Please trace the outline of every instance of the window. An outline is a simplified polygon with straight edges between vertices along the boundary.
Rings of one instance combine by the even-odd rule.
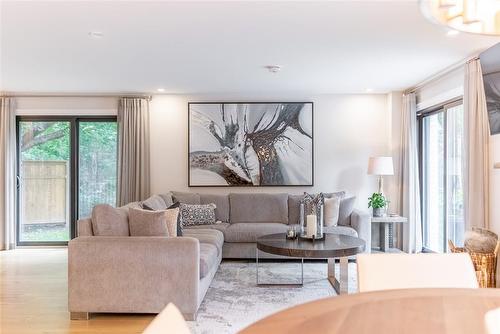
[[[424,249],[438,252],[446,252],[448,238],[457,244],[463,244],[464,226],[464,199],[463,188],[464,142],[464,116],[462,100],[460,100],[420,114],[420,134],[422,214],[423,243]]]
[[[32,245],[65,244],[75,233],[75,223],[77,219],[90,216],[91,210],[95,204],[104,203],[115,205],[116,201],[117,165],[117,127],[115,118],[53,117],[23,117],[17,118],[18,153],[18,206],[17,241],[18,245]]]

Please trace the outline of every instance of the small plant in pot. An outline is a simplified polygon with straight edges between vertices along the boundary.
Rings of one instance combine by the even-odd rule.
[[[382,217],[385,215],[387,204],[388,206],[389,201],[380,193],[373,193],[371,197],[368,198],[368,207],[373,209],[373,217]]]

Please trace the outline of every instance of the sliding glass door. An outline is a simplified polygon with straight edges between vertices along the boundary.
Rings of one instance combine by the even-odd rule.
[[[89,121],[81,120],[78,124],[78,160],[79,164],[78,173],[78,218],[90,217],[93,205],[106,203],[114,206],[116,202],[117,170],[117,124],[113,121]]]
[[[463,169],[464,161],[464,117],[462,101],[458,101],[444,106],[422,115],[420,119],[421,133],[421,171],[423,240],[424,248],[436,252],[447,252],[447,240],[451,240],[457,244],[463,244],[464,226]]]
[[[18,206],[17,241],[18,245],[43,245],[66,244],[75,234],[75,223],[77,219],[90,216],[91,210],[95,204],[104,203],[115,205],[116,197],[116,173],[117,127],[115,118],[49,117],[24,117],[18,117]]]
[[[71,214],[70,210],[71,160],[71,142],[70,138],[71,124],[67,121],[21,121],[18,126],[19,132],[19,163],[18,186],[19,192],[18,239],[19,243],[42,242],[67,242],[70,237],[70,224]]]

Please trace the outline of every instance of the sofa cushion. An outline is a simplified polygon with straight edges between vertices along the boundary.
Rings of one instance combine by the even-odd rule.
[[[115,208],[107,204],[99,204],[94,207],[92,211],[92,226],[93,232],[95,236],[129,236],[128,211],[129,210],[125,209]]]
[[[142,208],[146,210],[165,210],[167,207],[162,197],[158,195],[152,195],[152,196],[142,202]]]
[[[131,208],[129,211],[129,220],[130,236],[162,236],[173,237],[177,236],[177,220],[179,212],[179,208],[157,211],[151,211]]]
[[[288,224],[288,194],[274,194],[254,193],[250,194],[234,193],[229,194],[230,202],[230,223],[279,223]]]
[[[173,191],[172,194],[173,200],[174,202],[178,202],[186,204],[200,204],[200,195],[196,193],[182,192]]]
[[[204,194],[200,194],[200,204],[207,204],[214,203],[216,206],[215,212],[216,220],[224,222],[229,222],[229,213],[230,209],[229,202],[229,195]]]
[[[347,226],[328,226],[324,227],[324,232],[327,233],[332,233],[346,235],[354,237],[358,237],[358,234],[356,230],[351,227]]]
[[[200,243],[200,279],[206,276],[210,272],[213,267],[218,265],[218,252],[217,248],[213,245],[208,243]]]
[[[224,234],[225,230],[231,225],[229,223],[217,222],[215,224],[203,225],[198,225],[185,227],[183,230],[186,231],[196,229],[212,229],[220,231]]]
[[[288,198],[288,223],[291,224],[300,224],[300,204],[304,197],[304,195],[289,195]]]
[[[222,249],[224,242],[224,237],[222,232],[214,229],[207,229],[189,228],[184,230],[184,236],[188,237],[192,237],[198,239],[200,243],[208,243],[214,245],[218,251],[218,255],[222,254]]]
[[[355,196],[351,197],[345,198],[340,201],[339,210],[339,212],[338,225],[343,226],[350,226],[350,217],[354,209],[354,205],[356,198]]]
[[[232,224],[225,230],[224,235],[224,240],[227,242],[256,242],[257,238],[268,234],[281,233],[285,236],[288,225],[280,223],[266,223],[260,222],[258,223],[236,223]]]

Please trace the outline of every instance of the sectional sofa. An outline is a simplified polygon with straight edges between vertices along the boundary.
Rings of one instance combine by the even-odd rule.
[[[174,303],[188,320],[193,320],[222,259],[254,259],[256,252],[256,239],[262,235],[274,233],[285,233],[289,224],[297,224],[299,220],[301,195],[254,193],[249,194],[235,193],[225,195],[174,192],[153,196],[149,200],[156,209],[164,209],[176,201],[188,204],[216,204],[215,216],[220,223],[183,229],[183,236],[171,238],[159,237],[132,237],[125,235],[95,236],[95,223],[90,218],[77,221],[77,237],[69,242],[68,272],[69,276],[69,309],[72,319],[87,319],[90,313],[158,313],[170,302]],[[369,252],[371,243],[370,215],[353,209],[354,198],[344,198],[341,202],[338,226],[325,227],[326,232],[357,236],[365,240]],[[135,202],[121,208],[125,220],[129,207],[141,207],[141,203]],[[345,197],[344,192],[325,195]],[[265,253],[258,257],[276,257]]]

